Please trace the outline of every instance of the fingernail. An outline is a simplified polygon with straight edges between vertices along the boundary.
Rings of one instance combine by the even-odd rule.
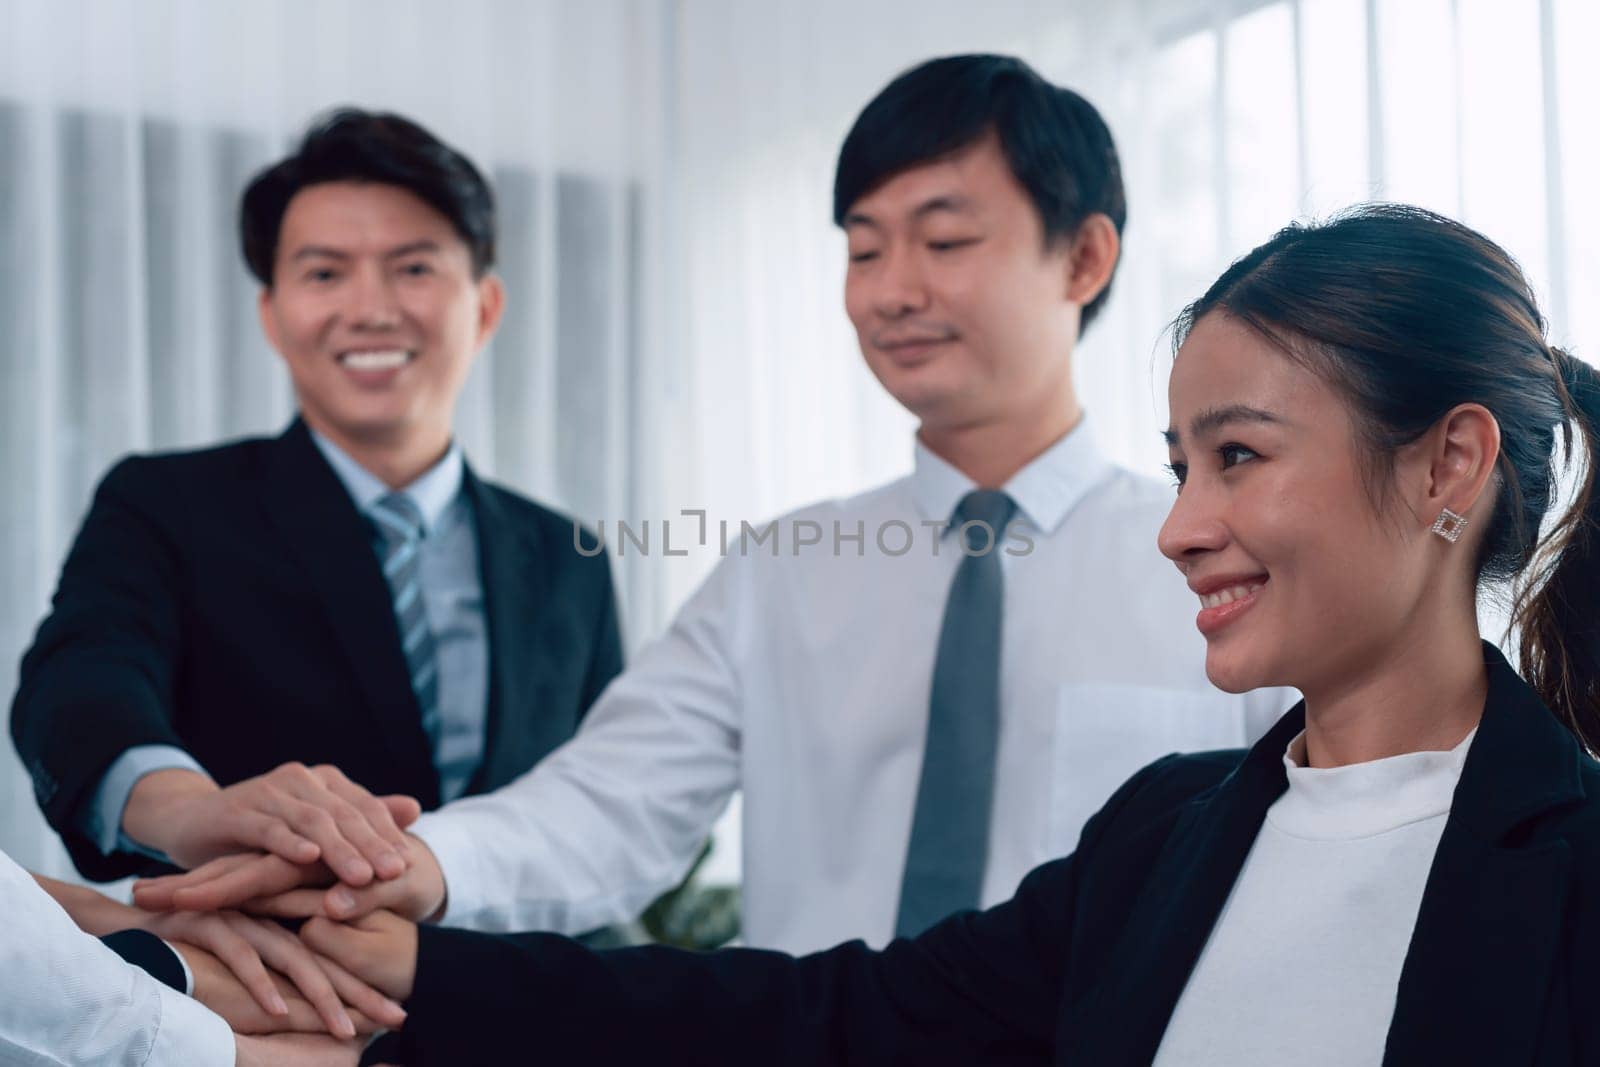
[[[380,855],[377,862],[379,873],[386,878],[398,877],[405,870],[404,863],[398,854],[390,852]]]
[[[397,1002],[391,999],[385,998],[384,1004],[393,1011],[397,1015],[404,1017],[406,1013],[402,1006]]]
[[[336,1021],[336,1028],[340,1036],[347,1038],[351,1038],[357,1035],[353,1022],[346,1013],[340,1011]]]
[[[336,889],[331,896],[331,909],[341,914],[354,910],[356,906],[354,896],[344,889]]]
[[[284,1015],[288,1014],[288,1008],[281,996],[274,992],[269,999],[269,1009],[273,1015]]]

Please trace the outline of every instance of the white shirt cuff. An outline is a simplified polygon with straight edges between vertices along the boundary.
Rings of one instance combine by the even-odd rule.
[[[161,1013],[147,1067],[233,1067],[236,1062],[236,1046],[233,1032],[222,1018],[200,1003],[150,979],[157,986]]]
[[[408,830],[428,846],[439,866],[445,886],[445,906],[436,921],[439,925],[476,928],[488,903],[481,893],[484,882],[478,859],[483,842],[475,840],[459,819],[439,812],[423,814]]]
[[[117,851],[137,852],[165,862],[167,857],[134,841],[122,832],[122,818],[133,788],[142,777],[159,770],[183,769],[205,774],[203,768],[186,751],[169,745],[139,745],[126,750],[111,765],[97,788],[93,802],[86,810],[88,826],[83,827],[106,856]]]

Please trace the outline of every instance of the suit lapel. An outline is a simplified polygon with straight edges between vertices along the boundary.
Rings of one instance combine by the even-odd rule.
[[[388,586],[384,579],[366,527],[337,476],[323,459],[304,424],[298,418],[268,452],[264,490],[266,517],[280,535],[289,555],[305,570],[363,694],[372,733],[410,780],[426,786],[417,795],[426,808],[438,805],[437,778],[403,656]]]
[[[1196,798],[1181,812],[1124,926],[1124,932],[1095,991],[1087,998],[1075,1028],[1082,1035],[1060,1062],[1094,1064],[1098,1067],[1132,1067],[1152,1062],[1174,1008],[1254,842],[1267,810],[1287,786],[1280,759],[1288,743],[1303,727],[1303,709],[1297,705],[1256,745],[1237,769],[1213,790]]]
[[[468,467],[463,482],[474,510],[489,648],[488,716],[484,759],[468,787],[469,794],[501,786],[532,765],[536,754],[529,747],[536,741],[528,727],[540,703],[540,680],[548,676],[549,643],[538,639],[537,632],[548,598],[547,553],[535,525],[517,522]]]
[[[1497,849],[1472,838],[1466,831],[1446,832],[1436,856],[1402,973],[1383,1063],[1395,1066],[1427,1062],[1493,1064],[1511,1067],[1533,1063],[1565,911],[1570,855],[1566,842],[1556,841],[1535,849]]]
[[[1549,811],[1583,800],[1578,745],[1492,646],[1484,646],[1490,684],[1484,715],[1469,752],[1426,886],[1400,983],[1384,1063],[1393,1065],[1422,1062],[1491,1063],[1512,1067],[1534,1061],[1569,893],[1570,848],[1559,838],[1522,846],[1530,824]]]

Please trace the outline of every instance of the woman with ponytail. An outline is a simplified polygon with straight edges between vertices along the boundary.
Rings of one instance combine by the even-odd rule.
[[[1600,764],[1600,605],[1599,378],[1586,363],[1549,347],[1529,284],[1502,249],[1467,227],[1417,209],[1380,205],[1283,231],[1233,265],[1178,321],[1167,436],[1178,494],[1159,544],[1196,593],[1210,679],[1226,691],[1291,685],[1305,696],[1253,749],[1166,757],[1129,780],[1086,827],[1075,854],[1034,870],[1011,901],[873,952],[857,942],[802,959],[741,949],[695,956],[657,947],[598,954],[553,935],[494,936],[422,927],[377,914],[346,928],[313,918],[301,936],[407,1005],[397,1056],[418,1063],[498,1062],[497,1056],[584,1063],[1180,1065],[1186,1067],[1600,1064]],[[1521,675],[1478,631],[1481,599],[1509,596]]]

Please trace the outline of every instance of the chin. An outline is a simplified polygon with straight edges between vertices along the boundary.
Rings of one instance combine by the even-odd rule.
[[[1213,646],[1208,648],[1205,667],[1208,680],[1221,691],[1232,694],[1240,694],[1273,684],[1262,664],[1254,658],[1237,650],[1223,651]]]
[[[335,419],[340,430],[352,439],[371,441],[391,441],[403,437],[418,421],[407,413],[383,412],[342,412]]]
[[[937,418],[942,410],[951,407],[953,402],[961,393],[959,382],[951,381],[947,371],[931,363],[912,368],[884,367],[871,368],[883,388],[904,408],[920,419]]]

